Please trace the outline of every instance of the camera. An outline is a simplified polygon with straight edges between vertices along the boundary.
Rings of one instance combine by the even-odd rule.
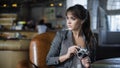
[[[87,49],[83,48],[79,48],[78,50],[77,48],[77,55],[79,58],[83,58],[89,55],[87,54],[89,53]]]

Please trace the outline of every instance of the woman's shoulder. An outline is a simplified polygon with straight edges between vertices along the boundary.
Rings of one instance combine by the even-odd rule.
[[[62,35],[66,34],[69,30],[58,30],[57,33],[62,34]]]
[[[60,39],[65,39],[69,30],[58,30],[56,34],[56,36],[62,38]]]

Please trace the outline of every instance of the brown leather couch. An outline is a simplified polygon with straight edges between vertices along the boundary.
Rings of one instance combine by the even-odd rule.
[[[46,65],[46,57],[48,52],[50,48],[51,43],[54,37],[56,32],[51,31],[41,34],[38,35],[33,38],[30,43],[29,53],[30,61],[32,65],[33,68],[53,68],[51,67]]]

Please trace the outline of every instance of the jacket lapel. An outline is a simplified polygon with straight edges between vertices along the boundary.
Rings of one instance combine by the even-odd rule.
[[[65,47],[66,49],[66,53],[68,49],[70,46],[73,46],[73,42],[72,31],[68,30],[68,34],[67,32],[66,37],[64,40]],[[66,67],[70,68],[72,63],[71,59],[72,61],[72,57],[69,61],[68,59],[68,64],[67,62],[65,67],[68,68]]]
[[[72,37],[73,39],[72,35],[72,31],[69,30],[67,34],[66,33],[66,38],[64,39],[64,43],[67,48],[68,48],[73,45],[73,42]]]

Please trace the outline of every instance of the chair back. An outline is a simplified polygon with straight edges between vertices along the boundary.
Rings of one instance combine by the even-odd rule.
[[[47,33],[40,34],[36,36],[31,40],[30,45],[29,51],[30,49],[29,53],[30,52],[29,54],[30,58],[30,62],[35,66],[38,68],[52,68],[46,65],[46,57],[48,52],[50,48],[51,43],[54,37],[56,32],[45,32]]]

